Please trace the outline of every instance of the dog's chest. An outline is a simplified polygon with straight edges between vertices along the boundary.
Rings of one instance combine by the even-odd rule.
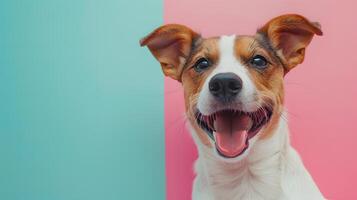
[[[264,170],[257,166],[253,169],[247,167],[243,167],[239,169],[230,169],[223,172],[222,169],[216,169],[207,166],[204,168],[209,169],[210,173],[206,174],[206,176],[198,174],[195,181],[196,193],[193,197],[194,200],[243,200],[271,200],[287,199],[282,196],[283,193],[281,186],[279,167],[271,168],[273,170]]]

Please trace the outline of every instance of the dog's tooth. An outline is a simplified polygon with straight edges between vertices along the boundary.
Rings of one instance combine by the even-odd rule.
[[[213,130],[214,128],[214,120],[212,116],[211,118],[210,125]]]

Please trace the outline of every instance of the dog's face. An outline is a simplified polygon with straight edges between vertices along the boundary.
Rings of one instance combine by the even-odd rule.
[[[302,62],[304,58],[305,49],[310,42],[314,34],[322,35],[319,24],[310,22],[302,16],[296,15],[284,15],[273,19],[260,29],[252,36],[238,36],[238,35],[204,38],[185,26],[173,24],[162,26],[141,40],[141,45],[147,45],[153,54],[160,63],[165,74],[181,82],[183,86],[187,116],[191,123],[201,143],[211,149],[214,154],[220,158],[227,159],[246,157],[249,148],[254,148],[254,141],[270,137],[281,115],[284,97],[283,82],[284,75],[298,64]]]

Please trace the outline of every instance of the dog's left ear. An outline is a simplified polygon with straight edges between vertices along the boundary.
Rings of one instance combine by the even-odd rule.
[[[302,16],[294,14],[287,14],[274,18],[267,23],[261,28],[257,32],[258,34],[262,34],[268,39],[270,44],[282,61],[284,65],[285,69],[285,74],[297,65],[303,62],[306,48],[311,41],[314,35],[322,35],[321,27],[319,23],[315,22],[311,22]]]

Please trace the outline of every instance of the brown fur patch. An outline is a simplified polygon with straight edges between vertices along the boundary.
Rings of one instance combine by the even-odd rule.
[[[208,75],[210,74],[218,62],[219,58],[218,42],[218,38],[210,38],[208,39],[203,39],[197,42],[194,47],[190,57],[184,68],[182,76],[182,83],[184,90],[185,107],[187,116],[190,121],[203,144],[211,147],[210,139],[204,131],[198,126],[196,122],[195,115],[197,104],[198,96]],[[193,67],[193,66],[202,56],[210,61],[212,65],[210,69],[204,72],[196,72]]]
[[[282,106],[284,99],[284,92],[283,83],[284,69],[278,58],[275,56],[274,52],[270,51],[257,37],[247,36],[241,36],[237,38],[235,44],[235,54],[237,58],[247,69],[251,78],[255,85],[258,91],[257,96],[257,101],[261,104],[266,105],[273,106],[273,113],[272,117],[270,121],[266,126],[261,135],[261,138],[267,138],[272,135],[278,123],[282,110]],[[249,60],[258,54],[266,58],[268,62],[268,67],[263,70],[259,70],[250,65]]]

